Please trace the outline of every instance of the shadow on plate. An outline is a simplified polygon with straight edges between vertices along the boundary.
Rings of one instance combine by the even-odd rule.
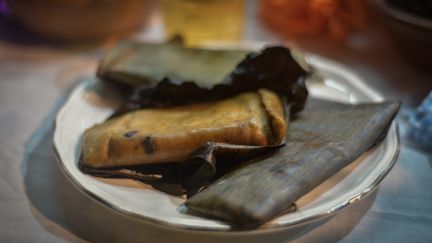
[[[333,242],[343,239],[357,224],[373,203],[376,192],[355,204],[350,206],[332,218],[322,219],[311,224],[298,226],[286,229],[271,231],[263,231],[260,235],[249,232],[229,233],[210,233],[202,231],[184,231],[134,219],[127,217],[107,208],[87,197],[70,183],[60,170],[54,154],[52,141],[53,133],[52,125],[56,114],[65,100],[60,100],[26,143],[26,152],[21,166],[25,181],[26,192],[33,215],[38,222],[46,231],[63,239],[72,241],[85,240],[95,242],[172,242],[174,238],[177,243],[194,241],[201,242],[218,242],[222,241],[229,242],[284,242],[295,239],[301,242],[318,241]]]

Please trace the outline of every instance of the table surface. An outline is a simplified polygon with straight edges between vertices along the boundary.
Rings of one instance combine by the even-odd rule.
[[[82,80],[93,76],[99,59],[109,44],[102,48],[49,46],[42,41],[27,41],[24,33],[18,33],[16,38],[6,33],[19,32],[8,20],[0,19],[0,138],[0,242],[60,242],[64,241],[153,242],[218,242],[222,239],[198,233],[193,235],[179,231],[171,231],[152,225],[147,225],[116,213],[91,200],[75,188],[59,170],[52,148],[53,120],[73,87]],[[296,242],[432,242],[432,155],[412,145],[405,135],[404,111],[411,109],[432,89],[432,75],[420,72],[406,63],[397,52],[397,48],[385,32],[378,25],[352,37],[347,45],[343,45],[324,40],[290,41],[291,45],[331,58],[348,66],[388,99],[400,99],[405,103],[398,117],[401,126],[402,143],[399,157],[394,168],[383,181],[378,190],[366,199],[347,208],[319,227],[295,236],[281,234],[235,238],[234,242],[286,242],[292,240]],[[246,27],[245,40],[257,42],[279,42],[278,38],[262,29],[259,23],[251,20]],[[162,36],[160,17],[154,15],[147,28],[131,37],[140,40],[159,40]],[[233,240],[222,237],[224,241]]]

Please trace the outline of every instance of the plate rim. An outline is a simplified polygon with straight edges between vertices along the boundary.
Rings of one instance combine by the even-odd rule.
[[[395,139],[395,151],[387,165],[375,179],[366,187],[360,192],[353,195],[348,199],[339,203],[329,210],[303,217],[296,221],[277,224],[272,225],[272,227],[267,227],[250,229],[228,228],[217,228],[199,227],[173,223],[139,214],[137,214],[122,208],[101,197],[95,193],[89,190],[78,180],[70,173],[62,159],[61,153],[59,151],[59,145],[56,141],[59,135],[58,129],[61,118],[66,111],[66,109],[71,102],[74,95],[87,82],[85,81],[80,83],[74,88],[57,114],[54,123],[53,148],[58,165],[61,171],[76,188],[88,197],[102,205],[118,213],[134,219],[138,219],[156,226],[160,226],[176,230],[203,232],[238,234],[245,234],[274,231],[286,229],[323,219],[333,216],[341,210],[366,197],[378,188],[380,183],[393,168],[397,160],[400,150],[400,142],[399,131],[397,121],[393,120],[390,127],[389,131],[394,131]],[[319,67],[330,70],[343,70],[337,74],[348,77],[349,82],[364,94],[368,92],[367,96],[371,99],[371,102],[379,102],[384,100],[383,96],[371,87],[367,85],[354,73],[342,64],[333,61],[316,55],[309,54],[305,54],[304,59],[309,63],[323,62],[327,65]]]

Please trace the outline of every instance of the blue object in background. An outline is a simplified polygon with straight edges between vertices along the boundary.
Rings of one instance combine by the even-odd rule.
[[[432,149],[432,91],[426,97],[419,107],[413,112],[409,116],[409,120],[408,120],[410,128],[409,135],[415,143],[425,148]]]

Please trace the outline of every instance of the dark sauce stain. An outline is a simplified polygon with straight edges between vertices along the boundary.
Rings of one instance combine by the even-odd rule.
[[[269,171],[275,175],[285,175],[285,172],[281,166],[282,165],[277,164],[277,165],[272,167]]]
[[[131,131],[127,132],[123,135],[127,138],[130,138],[136,135],[138,132],[137,130],[133,130]]]
[[[147,154],[151,154],[155,152],[156,151],[156,147],[154,143],[153,138],[150,136],[145,136],[145,138],[143,140],[143,144],[145,151]]]

